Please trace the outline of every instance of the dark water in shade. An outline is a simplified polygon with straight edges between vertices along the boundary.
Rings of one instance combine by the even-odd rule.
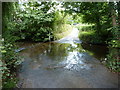
[[[78,30],[75,29],[70,35],[60,40],[54,42],[40,43],[20,43],[19,46],[22,51],[21,50],[20,56],[23,56],[24,58],[24,62],[23,62],[20,70],[19,71],[19,78],[18,87],[29,88],[114,88],[118,87],[118,75],[111,72],[103,65],[101,64],[99,60],[105,58],[105,56],[107,49],[105,46],[89,45],[85,45],[81,44],[81,42],[76,34],[78,33]]]

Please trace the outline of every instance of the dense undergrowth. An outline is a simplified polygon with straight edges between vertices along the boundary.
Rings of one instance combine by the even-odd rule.
[[[52,3],[48,2],[47,4],[47,2],[45,3],[46,2],[36,3],[37,2],[31,3],[30,2],[28,3],[20,4],[18,9],[17,7],[14,17],[14,19],[13,21],[8,23],[9,27],[10,28],[8,28],[10,32],[8,32],[18,40],[27,40],[41,42],[51,41],[57,39],[57,36],[55,34],[64,32],[69,30],[70,28],[65,24],[68,24],[68,15],[65,15],[65,13],[57,10],[57,8],[55,9],[51,12],[49,12],[51,8],[51,6],[52,6],[56,6],[57,4],[58,3],[53,3],[54,4],[52,5]],[[24,9],[20,9],[20,7],[24,7]],[[42,4],[43,6],[43,7],[41,6]],[[5,33],[4,35],[6,35]]]
[[[2,64],[0,67],[2,75],[2,87],[5,88],[11,88],[15,87],[17,82],[16,73],[16,69],[18,65],[19,65],[21,61],[20,61],[21,59],[20,58],[15,51],[16,48],[14,44],[15,40],[16,40],[18,39],[14,36],[12,36],[11,32],[12,31],[8,28],[12,26],[9,25],[9,22],[12,22],[12,15],[13,17],[12,13],[14,12],[15,3],[2,3],[2,7],[5,7],[1,9],[3,10],[1,11],[5,11],[2,14],[3,18],[2,16],[2,25],[3,23],[2,30],[3,30],[2,33],[2,37],[0,39],[0,52],[2,55],[2,60],[1,58]]]
[[[118,25],[117,27],[113,27],[110,29],[112,34],[113,38],[112,37],[108,43],[109,47],[108,45],[109,49],[109,54],[107,56],[107,64],[106,64],[111,70],[119,73],[120,71],[120,66],[119,68],[120,64],[120,61],[119,63],[120,57],[120,30],[119,32],[120,27]]]
[[[16,48],[12,42],[12,44],[7,42],[8,41],[4,41],[4,39],[1,40],[2,46],[0,46],[1,51],[0,49],[0,51],[2,55],[2,64],[1,68],[2,72],[2,86],[5,88],[12,88],[16,86],[17,80],[16,76],[17,72],[16,74],[17,71],[17,68],[20,64],[22,62],[20,57],[17,55],[19,54],[14,51]]]

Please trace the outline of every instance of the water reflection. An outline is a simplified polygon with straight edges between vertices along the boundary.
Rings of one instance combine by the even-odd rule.
[[[67,59],[62,62],[60,63],[65,64],[67,65],[63,68],[65,68],[71,70],[77,70],[77,71],[81,69],[89,69],[88,64],[87,66],[85,62],[84,64],[84,61],[82,59],[82,53],[76,52],[78,51],[72,51],[74,52],[69,52],[69,55],[65,58]]]
[[[90,46],[85,44],[86,45],[81,44],[81,42],[78,37],[78,30],[76,29],[74,30],[73,30],[71,34],[68,36],[59,40],[54,42],[40,43],[25,43],[25,46],[22,42],[21,48],[26,48],[24,47],[29,46],[29,48],[21,52],[23,53],[21,53],[25,58],[26,56],[29,57],[31,59],[31,63],[35,61],[35,62],[40,64],[41,67],[45,67],[53,69],[60,67],[65,68],[63,69],[75,70],[80,71],[78,70],[85,69],[90,69],[91,66],[90,61],[91,60],[93,60],[92,62],[95,62],[92,56],[96,57],[100,56],[99,57],[101,58],[104,53],[105,56],[105,49],[102,49],[103,47]],[[89,55],[93,55],[91,56]],[[101,52],[102,51],[104,52]]]
[[[106,54],[103,52],[107,51],[102,47],[97,46],[85,45],[81,44],[81,41],[76,37],[77,35],[70,34],[73,36],[66,37],[62,39],[55,42],[39,43],[22,43],[22,45],[20,44],[19,48],[23,48],[25,49],[21,51],[20,55],[24,57],[24,61],[22,64],[21,71],[20,69],[19,77],[24,78],[19,82],[23,82],[22,88],[27,87],[27,88],[31,87],[34,88],[39,87],[37,88],[53,87],[51,88],[58,87],[56,88],[63,87],[82,88],[82,87],[86,88],[87,87],[91,88],[92,87],[96,88],[105,87],[116,87],[117,80],[116,76],[112,75],[112,73],[108,72],[108,70],[100,64],[100,62],[93,57],[98,57],[102,58],[103,57],[102,54]],[[77,30],[76,31],[78,34]],[[31,82],[31,86],[30,84]]]
[[[31,48],[25,50],[21,52],[21,56],[22,55],[27,58],[30,58],[31,59],[31,63],[30,65],[29,63],[30,67],[39,68],[37,67],[54,69],[57,68],[64,68],[64,69],[80,71],[82,69],[86,69],[86,70],[90,69],[92,65],[88,62],[91,62],[85,58],[88,58],[93,60],[91,56],[90,58],[90,55],[87,55],[92,53],[87,50],[83,49],[80,43],[62,43],[50,42],[48,43],[37,43],[33,45],[35,46],[29,47]]]

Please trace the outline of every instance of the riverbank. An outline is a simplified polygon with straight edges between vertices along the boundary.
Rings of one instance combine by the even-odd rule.
[[[108,45],[105,43],[105,39],[104,41],[100,36],[95,34],[97,32],[93,31],[84,31],[80,30],[79,36],[80,40],[82,40],[83,43],[97,45]]]

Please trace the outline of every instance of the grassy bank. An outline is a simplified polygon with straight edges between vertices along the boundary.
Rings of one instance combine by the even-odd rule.
[[[102,41],[102,36],[101,38],[98,34],[97,35],[95,31],[81,31],[80,29],[79,37],[81,41],[82,39],[83,43],[96,44],[105,44],[105,41]]]
[[[94,29],[95,25],[93,24],[85,24],[79,23],[81,24],[76,25],[76,29],[77,28],[82,31],[89,31]]]
[[[80,40],[84,41],[82,42],[84,43],[97,44],[105,44],[105,43],[101,36],[96,33],[96,30],[94,30],[94,26],[95,28],[94,24],[79,24],[75,27],[78,28],[80,32],[79,35]]]

